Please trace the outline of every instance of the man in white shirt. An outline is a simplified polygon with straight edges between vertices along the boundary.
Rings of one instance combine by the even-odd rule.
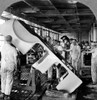
[[[80,47],[77,43],[75,39],[73,42],[73,45],[71,46],[71,50],[70,54],[72,59],[72,64],[74,68],[78,71],[79,67],[78,69],[78,62],[80,58],[81,51]]]
[[[72,40],[72,44],[70,45],[70,49],[65,51],[69,51],[70,53],[71,58],[72,62],[72,66],[74,67],[77,72],[78,70],[78,62],[80,58],[80,52],[81,54],[80,46],[78,45],[76,40],[74,40],[76,39]]]
[[[91,46],[91,50],[86,53],[92,53],[91,64],[91,75],[92,81],[94,85],[97,84],[97,43],[93,43],[92,41]]]
[[[10,95],[13,83],[13,77],[14,71],[18,70],[17,69],[17,52],[15,48],[15,46],[14,48],[11,44],[12,40],[12,38],[9,34],[8,36],[5,36],[5,39],[4,44],[1,51],[1,91],[0,98],[4,98],[4,100],[10,100]]]

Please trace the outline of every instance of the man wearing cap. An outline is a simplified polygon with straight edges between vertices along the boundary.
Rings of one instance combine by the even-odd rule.
[[[5,39],[4,44],[1,51],[1,91],[0,98],[4,98],[4,100],[10,100],[10,95],[13,83],[13,77],[14,71],[18,70],[17,69],[17,52],[15,48],[15,46],[14,48],[11,44],[12,40],[12,37],[10,35],[7,35],[6,37],[5,35]]]

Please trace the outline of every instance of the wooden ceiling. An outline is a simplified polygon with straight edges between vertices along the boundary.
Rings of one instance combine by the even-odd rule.
[[[11,6],[5,10],[15,15],[25,19],[36,23],[40,25],[42,25],[48,28],[61,33],[68,32],[73,32],[77,33],[88,32],[90,31],[91,27],[95,21],[95,17],[91,10],[86,6],[78,2],[77,3],[73,2],[70,1],[72,0],[24,0],[11,5]]]

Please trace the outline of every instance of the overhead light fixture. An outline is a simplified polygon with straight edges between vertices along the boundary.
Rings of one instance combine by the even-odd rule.
[[[75,0],[68,0],[68,3],[71,3],[75,4],[79,1]]]
[[[0,16],[6,19],[4,20],[11,19],[18,19],[18,17],[6,11],[3,11],[2,15]]]
[[[3,11],[2,15],[0,16],[2,17],[11,19],[9,18],[12,18],[12,14],[6,11]]]
[[[9,17],[11,17],[11,13],[4,11],[3,12],[1,15],[3,17],[11,18]]]
[[[38,13],[36,12],[40,11],[37,7],[33,7],[31,8],[27,8],[23,9],[23,12],[26,13]]]
[[[73,3],[77,3],[79,1],[73,0],[72,1]]]

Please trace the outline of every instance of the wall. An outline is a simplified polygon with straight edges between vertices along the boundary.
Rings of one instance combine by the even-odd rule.
[[[92,41],[96,41],[97,43],[97,27],[95,26],[93,26],[90,31],[90,40]]]
[[[81,32],[83,33],[79,34],[80,41],[89,41],[89,33],[87,32]]]

